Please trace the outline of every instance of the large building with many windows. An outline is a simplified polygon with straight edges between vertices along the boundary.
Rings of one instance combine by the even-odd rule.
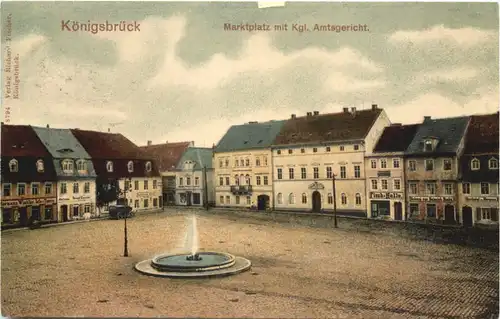
[[[2,228],[27,226],[30,218],[47,222],[57,221],[56,206],[57,199],[56,194],[56,174],[50,154],[29,125],[6,125],[2,123],[1,128],[1,167],[2,189],[1,205],[2,215]]]
[[[461,208],[461,217],[460,221],[467,226],[471,226],[477,223],[498,225],[499,187],[499,112],[493,114],[472,116],[470,121],[465,140],[465,148],[462,156],[460,159],[460,175],[461,187],[459,187],[459,200]]]
[[[57,185],[58,221],[64,222],[65,221],[83,218],[84,214],[95,215],[96,191],[96,174],[90,156],[83,147],[73,135],[69,129],[59,129],[51,128],[33,127],[33,129],[42,143],[51,155],[58,179]]]
[[[282,127],[285,121],[270,121],[266,122],[250,122],[246,124],[232,126],[214,148],[213,160],[216,206],[255,208],[261,210],[272,208],[274,204],[273,197],[273,178],[271,145]]]
[[[366,156],[365,169],[367,181],[366,193],[367,203],[367,213],[369,218],[380,218],[398,220],[406,220],[405,212],[406,212],[404,156],[405,151],[413,139],[419,126],[418,124],[408,125],[403,125],[395,123],[385,128],[374,149],[372,154]]]
[[[273,180],[274,188],[275,208],[279,210],[295,210],[319,212],[324,211],[332,211],[335,202],[338,213],[362,216],[366,216],[366,202],[365,155],[372,153],[375,144],[385,128],[390,122],[385,112],[374,104],[371,109],[361,110],[344,108],[341,113],[321,114],[317,112],[309,112],[306,116],[300,117],[293,115],[285,124],[276,138],[273,146],[272,159],[274,170]],[[333,177],[335,177],[335,197],[333,189]]]
[[[162,205],[161,179],[156,164],[152,158],[147,156],[141,149],[121,134],[72,129],[71,132],[91,157],[93,165],[98,177],[96,183],[96,188],[98,189],[96,201],[100,209],[99,196],[99,190],[113,187],[117,182],[119,189],[119,202],[128,203],[136,212],[157,209]],[[103,205],[105,214],[107,205]],[[113,202],[106,204],[113,204]]]
[[[469,117],[461,117],[434,119],[426,116],[405,153],[405,169],[408,210],[408,218],[417,220],[438,221],[451,224],[458,222],[458,194],[459,158],[464,150],[465,135],[469,121]]]

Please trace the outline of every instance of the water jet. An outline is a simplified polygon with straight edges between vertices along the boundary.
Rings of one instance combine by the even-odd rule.
[[[135,265],[135,269],[142,274],[159,277],[182,278],[197,278],[227,276],[243,272],[251,268],[251,263],[248,259],[223,252],[211,252],[199,251],[198,246],[198,237],[196,216],[194,214],[190,220],[190,224],[186,233],[185,244],[185,249],[189,253],[175,254],[163,254],[150,259],[139,262]]]

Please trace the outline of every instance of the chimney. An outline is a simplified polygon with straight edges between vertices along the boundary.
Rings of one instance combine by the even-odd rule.
[[[354,117],[356,114],[356,107],[351,107],[351,113]]]
[[[295,119],[296,118],[296,114],[291,114],[291,119]]]
[[[193,141],[191,141],[190,146],[194,147],[195,146],[195,142]]]
[[[309,117],[312,116],[312,112],[307,112],[307,116]]]
[[[47,123],[46,128],[50,128],[49,123],[48,125]]]
[[[345,107],[344,106],[343,111],[344,113],[348,113],[349,112],[349,108]]]
[[[424,121],[427,121],[431,119],[431,116],[424,116]]]
[[[377,110],[378,109],[378,105],[376,104],[372,104],[372,110]]]
[[[152,141],[150,140],[147,141],[147,146],[151,146],[152,145]]]
[[[110,128],[108,128],[108,133],[110,133]],[[77,128],[76,130],[78,130]]]
[[[319,111],[315,111],[312,113],[316,116],[319,115]]]

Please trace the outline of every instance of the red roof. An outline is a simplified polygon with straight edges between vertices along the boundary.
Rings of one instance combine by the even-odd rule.
[[[49,153],[32,128],[28,125],[15,125],[1,124],[1,155],[8,157],[50,157]]]
[[[168,143],[152,145],[144,146],[139,147],[144,153],[153,158],[156,162],[160,171],[160,172],[165,171],[173,170],[177,165],[183,154],[188,147],[192,145],[192,142],[178,142],[174,143]]]
[[[497,111],[496,113],[484,115],[477,115],[471,116],[471,118],[466,136],[464,154],[469,154],[492,153],[498,154],[499,150],[499,114]]]

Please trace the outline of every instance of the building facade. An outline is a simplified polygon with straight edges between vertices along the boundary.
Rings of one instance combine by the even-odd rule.
[[[2,228],[18,227],[27,226],[30,218],[47,222],[57,222],[57,204],[56,190],[57,182],[55,169],[50,154],[39,139],[31,127],[26,125],[7,125],[1,124],[1,159],[2,195],[1,199],[2,219]]]
[[[367,205],[367,213],[369,218],[380,218],[396,220],[406,220],[405,213],[406,209],[404,157],[404,153],[407,148],[413,139],[418,128],[418,124],[410,125],[393,124],[385,128],[374,149],[372,154],[367,154],[365,158],[365,168],[367,183],[366,191]]]
[[[214,148],[213,162],[216,205],[224,207],[242,207],[262,210],[271,209],[274,205],[273,195],[272,158],[271,145],[279,132],[285,121],[269,121],[267,122],[251,122],[241,125],[232,126]]]
[[[304,117],[291,116],[278,135],[273,146],[272,159],[274,170],[273,181],[274,185],[275,209],[280,210],[295,210],[319,212],[323,211],[328,212],[333,211],[335,202],[338,213],[362,216],[366,216],[366,201],[365,154],[372,152],[376,142],[384,129],[390,122],[384,110],[380,109],[374,104],[370,110],[360,110],[344,108],[342,112],[321,115],[317,112],[310,112]],[[335,177],[335,195],[333,189],[333,177]]]
[[[209,204],[213,204],[215,198],[212,161],[213,151],[211,148],[205,148],[191,147],[186,150],[180,160],[177,166],[176,177],[177,183],[175,199],[176,205],[187,206],[205,206]]]
[[[452,224],[459,220],[458,211],[458,183],[459,163],[458,159],[462,154],[464,147],[465,135],[469,121],[469,117],[461,117],[434,119],[425,116],[423,121],[405,153],[405,168],[408,211],[408,218],[415,220],[425,220],[431,222],[437,221]]]
[[[73,135],[69,129],[58,129],[52,128],[32,127],[40,140],[51,154],[58,180],[57,185],[58,221],[63,222],[70,220],[81,219],[84,214],[96,215],[96,174],[90,156],[83,147]]]
[[[474,224],[492,224],[498,228],[499,185],[499,112],[493,114],[472,116],[466,136],[464,153],[460,159],[460,175],[461,187],[459,187],[459,198],[461,209],[460,221],[466,226],[471,226]]]
[[[138,212],[159,209],[162,205],[162,195],[161,178],[159,172],[153,159],[149,157],[137,146],[121,134],[113,133],[107,133],[74,129],[71,132],[91,157],[93,165],[98,177],[96,183],[96,201],[99,208],[104,208],[102,212],[107,213],[107,206],[118,203],[126,203],[132,207],[134,211]],[[104,193],[106,189],[118,186],[118,200],[103,203],[100,198],[100,193]]]

